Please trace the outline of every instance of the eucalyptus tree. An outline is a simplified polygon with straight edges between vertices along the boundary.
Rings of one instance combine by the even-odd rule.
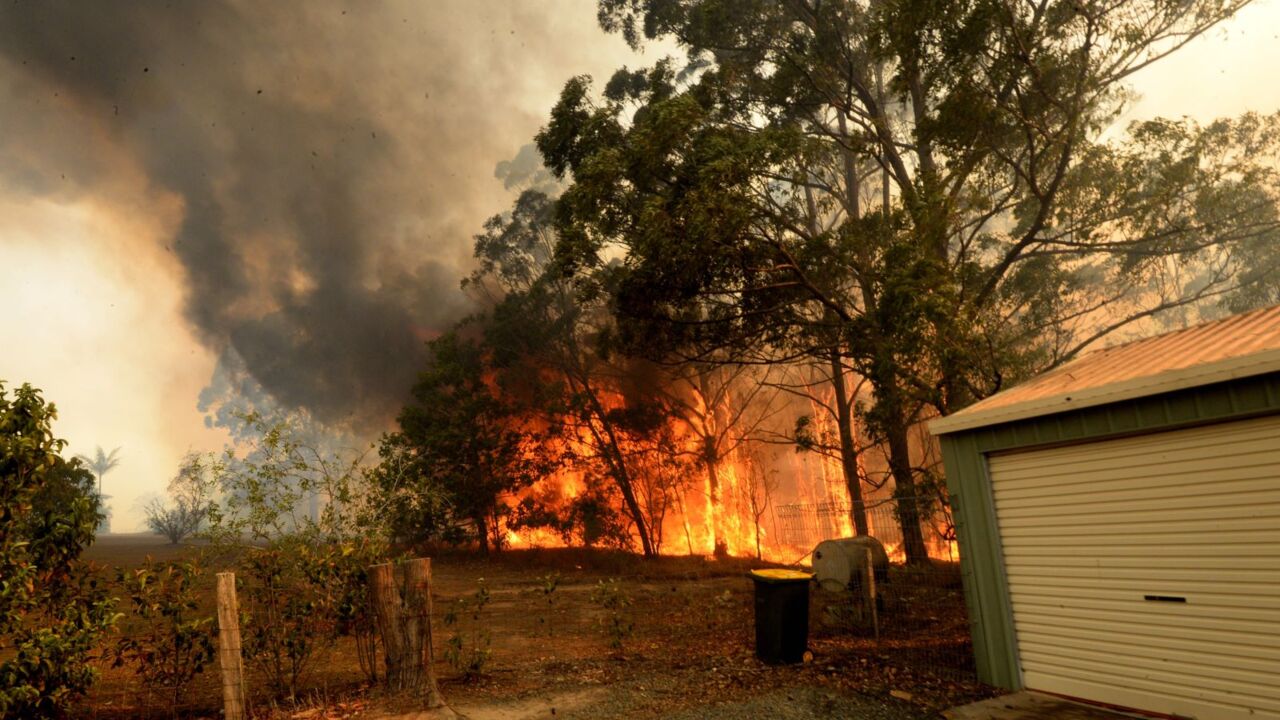
[[[591,476],[605,479],[620,496],[623,510],[646,557],[657,554],[655,519],[645,506],[653,506],[653,492],[645,493],[638,464],[651,460],[662,433],[661,400],[646,383],[637,383],[636,367],[627,358],[611,356],[607,351],[614,324],[608,300],[613,296],[606,275],[597,276],[600,283],[572,285],[550,264],[557,239],[552,221],[557,201],[538,190],[523,191],[510,212],[490,219],[474,244],[479,267],[464,283],[464,288],[485,298],[492,306],[483,324],[492,362],[509,379],[524,378],[512,391],[575,446],[573,461]]]
[[[867,380],[874,401],[862,410],[866,432],[886,446],[909,560],[924,560],[908,428],[930,414],[949,413],[1026,373],[1063,361],[1119,329],[1167,310],[1209,301],[1274,296],[1280,280],[1274,267],[1257,270],[1253,258],[1270,257],[1277,239],[1276,118],[1251,115],[1210,124],[1158,119],[1115,128],[1132,98],[1128,80],[1234,14],[1247,0],[600,0],[600,25],[638,47],[656,41],[677,44],[688,57],[615,73],[597,100],[588,77],[569,80],[537,143],[553,172],[570,183],[558,202],[558,267],[594,286],[602,272],[611,275],[622,331],[639,348],[676,348],[695,360],[774,362],[829,355],[836,378],[845,364]]]
[[[666,414],[680,420],[696,440],[695,458],[705,478],[706,512],[704,518],[712,540],[713,554],[718,557],[727,556],[729,550],[730,516],[725,489],[721,482],[726,463],[736,455],[749,455],[750,445],[761,441],[784,408],[783,398],[773,382],[771,368],[691,362],[664,368],[664,381],[656,393]]]

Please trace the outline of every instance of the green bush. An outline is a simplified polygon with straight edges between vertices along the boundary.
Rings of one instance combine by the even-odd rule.
[[[381,547],[353,542],[337,542],[302,536],[286,536],[265,547],[246,549],[240,561],[238,579],[241,590],[241,606],[245,615],[243,647],[247,661],[265,676],[274,695],[295,700],[319,650],[332,647],[340,635],[356,635],[362,668],[369,680],[376,680],[375,650],[376,634],[368,597],[367,567],[374,562],[369,552],[382,556]]]
[[[132,665],[146,688],[166,693],[171,712],[176,716],[178,706],[189,685],[214,660],[216,625],[213,616],[200,612],[200,598],[209,591],[199,583],[204,571],[197,562],[158,563],[148,559],[142,566],[130,571],[120,571],[119,581],[139,625],[118,641],[115,650],[115,666]]]
[[[78,557],[91,542],[101,515],[92,489],[93,477],[77,463],[60,457],[66,442],[54,437],[51,426],[57,412],[32,386],[24,385],[10,395],[0,382],[0,647],[6,648],[0,668],[0,718],[37,718],[61,715],[72,700],[84,693],[95,679],[95,671],[86,663],[101,636],[118,618],[106,587]]]
[[[319,651],[332,646],[341,634],[355,635],[361,666],[370,681],[376,680],[376,636],[368,599],[367,567],[385,560],[389,552],[382,507],[378,503],[363,465],[364,453],[315,437],[305,416],[269,418],[249,413],[236,416],[241,424],[236,434],[240,441],[220,454],[189,457],[184,461],[183,480],[194,487],[193,495],[206,499],[203,535],[220,563],[236,571],[243,622],[243,646],[246,662],[265,677],[267,687],[276,696],[294,700]]]

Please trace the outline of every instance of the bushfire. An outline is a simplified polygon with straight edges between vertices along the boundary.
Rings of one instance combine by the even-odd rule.
[[[670,444],[657,450],[650,441],[629,439],[623,443],[638,501],[648,522],[655,551],[667,555],[749,556],[782,563],[806,562],[813,547],[824,539],[855,536],[850,495],[839,455],[820,440],[836,436],[835,422],[822,396],[798,398],[774,392],[758,392],[736,398],[754,407],[734,407],[734,394],[688,392],[682,406],[690,412],[671,412],[662,433]],[[858,454],[858,468],[869,535],[880,539],[893,562],[904,562],[901,522],[886,459],[873,445]],[[509,500],[516,508],[535,504],[563,517],[601,482],[588,463],[570,463]],[[520,512],[505,527],[505,543],[510,548],[561,547],[574,544],[612,544],[639,552],[643,549],[633,526],[620,536],[583,535],[518,520]],[[933,495],[917,497],[926,548],[931,558],[950,560],[959,558],[946,495],[929,484]],[[924,476],[940,465],[930,436],[922,429],[913,436],[913,452]],[[571,457],[590,459],[597,451],[587,426],[565,440]],[[799,417],[819,441],[799,445],[794,437]],[[609,509],[616,517],[627,517],[619,493],[604,493]],[[619,406],[627,401],[621,394],[610,399]],[[707,400],[722,402],[722,407],[708,407]]]

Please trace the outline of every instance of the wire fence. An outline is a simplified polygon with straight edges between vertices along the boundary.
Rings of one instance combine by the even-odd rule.
[[[868,534],[883,546],[888,564],[876,570],[876,607],[873,614],[856,588],[814,590],[812,613],[815,637],[847,639],[853,648],[892,663],[963,681],[975,679],[970,631],[961,578],[959,555],[949,508],[936,497],[885,498],[865,503]],[[778,528],[783,542],[797,548],[813,548],[823,541],[854,535],[849,504],[838,502],[789,504],[777,508]],[[908,561],[903,532],[903,503],[913,503],[919,523],[920,537],[927,560]]]
[[[910,502],[915,508],[925,549],[931,559],[958,562],[959,558],[954,527],[949,506],[937,497],[921,496],[908,498],[887,498],[865,501],[864,506],[868,527],[866,534],[880,541],[893,561],[900,562],[906,560],[903,545],[903,522],[899,512],[902,503]],[[814,503],[797,503],[781,505],[776,508],[778,542],[791,547],[808,549],[825,540],[854,535],[850,503],[829,501]]]
[[[223,716],[225,679],[217,654],[224,640],[219,635],[214,577],[212,572],[202,575],[188,606],[183,604],[178,615],[179,603],[166,598],[148,600],[165,606],[167,613],[142,618],[123,588],[105,579],[118,597],[117,609],[122,613],[113,632],[101,638],[88,663],[98,675],[88,694],[74,705],[70,716],[90,720],[117,720],[145,718],[213,718]],[[260,716],[277,708],[291,713],[304,708],[330,706],[360,694],[368,680],[361,665],[357,634],[351,627],[301,638],[289,631],[248,593],[242,595],[238,617],[251,648],[257,645],[258,658],[245,651],[243,678],[244,694]],[[300,681],[292,699],[272,689],[279,658],[273,663],[271,643],[260,642],[266,636],[290,641],[276,657],[296,663]],[[148,656],[120,660],[116,648],[125,639],[133,639],[152,650]],[[207,636],[211,652],[197,661],[198,648]]]
[[[859,592],[817,589],[812,593],[811,636],[817,644],[830,643],[880,662],[964,681],[974,679],[969,630],[949,513],[941,502],[920,500],[920,534],[928,561],[906,563],[899,500],[875,500],[865,506],[868,532],[884,546],[886,563],[877,572],[874,616]],[[371,632],[381,626],[372,616],[356,624],[335,622],[315,626],[314,602],[334,590],[302,583],[286,592],[259,592],[261,583],[245,566],[241,586],[240,610],[248,646],[244,674],[250,702],[259,708],[279,702],[290,709],[341,702],[360,696],[370,681],[362,656],[371,655],[375,666],[383,666],[377,681],[386,682],[384,652],[361,647],[359,629]],[[219,669],[213,659],[178,692],[161,688],[140,675],[137,663],[118,666],[105,653],[94,663],[103,676],[76,712],[76,716],[107,720],[129,717],[216,716],[222,703]],[[430,645],[451,676],[464,676],[487,663],[489,648],[487,621],[478,620],[490,598],[484,585],[465,592],[455,587],[434,613],[437,636]],[[824,540],[853,535],[848,504],[836,502],[782,505],[776,509],[778,538],[805,553]],[[308,640],[314,652],[301,670],[295,701],[281,701],[279,692],[272,691],[271,647],[251,640],[265,631],[266,635]],[[121,608],[132,610],[121,621],[118,633],[103,640],[110,645],[127,636],[158,641],[168,626],[163,618],[134,618],[133,605],[121,587]],[[192,575],[190,618],[214,616],[213,573]],[[179,586],[150,584],[176,594],[150,599],[176,606],[187,601]],[[432,615],[432,606],[405,608],[408,620],[421,622]],[[592,621],[578,629],[584,632],[595,630],[596,615],[582,611]],[[514,603],[513,614],[527,614],[527,610]],[[125,556],[113,559],[121,567],[130,562]],[[200,624],[201,632],[214,632],[214,626]],[[406,583],[397,568],[396,585]],[[569,645],[577,647],[582,640],[573,638]]]

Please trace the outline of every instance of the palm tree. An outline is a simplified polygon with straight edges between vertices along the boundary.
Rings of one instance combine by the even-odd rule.
[[[92,458],[83,454],[75,456],[85,463],[88,468],[95,474],[98,482],[98,495],[102,497],[102,476],[116,467],[119,463],[118,453],[121,448],[117,447],[109,453],[105,453],[101,446],[97,446],[95,454]]]
[[[105,474],[115,468],[119,463],[118,453],[120,448],[115,448],[109,453],[104,452],[101,446],[97,446],[94,456],[79,455],[75,456],[82,461],[95,474],[98,485],[97,491],[98,499],[98,504],[103,514],[97,530],[99,534],[110,532],[110,525],[112,513],[106,505],[107,496],[103,495],[102,479]]]

